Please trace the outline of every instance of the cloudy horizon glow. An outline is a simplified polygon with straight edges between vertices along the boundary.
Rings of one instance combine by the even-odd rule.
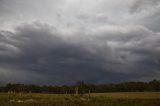
[[[122,82],[123,81],[147,81],[155,79],[159,79],[160,75],[160,0],[57,0],[0,0],[0,79],[0,83],[16,83],[18,82],[23,83],[46,84],[60,85],[65,84],[73,84],[77,81],[81,81],[81,80],[92,83]]]

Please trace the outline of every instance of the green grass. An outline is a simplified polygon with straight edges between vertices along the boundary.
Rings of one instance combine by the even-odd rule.
[[[73,95],[67,94],[69,95],[62,94],[56,95],[58,94],[11,94],[1,93],[0,96],[0,106],[160,106],[160,92],[141,92],[143,93],[137,92],[132,92],[126,93],[120,92],[122,93],[102,93],[92,94],[78,95]]]

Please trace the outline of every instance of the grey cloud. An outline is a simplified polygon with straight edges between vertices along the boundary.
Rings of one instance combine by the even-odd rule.
[[[135,22],[137,24],[141,24],[141,25],[146,27],[151,30],[157,32],[159,32],[160,29],[159,28],[160,15],[159,17],[160,10],[159,12],[160,8],[160,1],[158,0],[136,0],[136,2],[135,0],[130,8],[130,12],[134,14],[131,14],[132,17],[137,18]]]
[[[159,16],[160,12],[160,10],[159,12],[160,8],[156,8],[158,9],[155,9],[155,11],[152,11],[154,12],[150,15],[146,17],[141,19],[140,21],[139,19],[139,23],[140,23],[150,29],[156,32],[159,32],[160,28],[159,22],[160,20],[160,14]]]
[[[140,11],[143,11],[141,10],[145,9],[158,5],[160,1],[158,0],[135,0],[133,3],[133,4],[130,9],[130,12],[133,13]]]

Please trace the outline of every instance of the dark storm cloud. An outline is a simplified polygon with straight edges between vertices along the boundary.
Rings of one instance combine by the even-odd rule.
[[[78,0],[26,0],[0,0],[0,78],[0,82],[14,82],[46,84],[72,84],[80,80],[97,83],[136,80],[143,80],[145,81],[160,77],[160,41],[159,16],[160,4],[159,0],[98,0],[84,0],[86,1]]]
[[[141,30],[131,27],[126,30],[125,28],[116,27],[95,29],[95,35],[91,37],[91,35],[80,35],[80,33],[75,36],[66,36],[59,32],[56,28],[46,24],[38,22],[35,22],[31,24],[24,24],[16,28],[15,32],[1,31],[0,36],[0,58],[1,76],[2,74],[1,80],[6,78],[5,82],[8,82],[14,79],[13,82],[20,81],[29,83],[52,84],[64,84],[73,83],[79,80],[83,80],[91,82],[95,82],[99,83],[111,81],[130,80],[137,78],[141,78],[141,76],[151,77],[150,75],[151,71],[155,75],[159,74],[158,69],[160,68],[158,59],[160,58],[158,46],[159,44],[159,34],[155,34],[151,32],[144,28],[141,28]],[[17,74],[18,75],[22,76],[17,78]],[[113,43],[120,43],[117,45]],[[10,76],[9,80],[6,79]],[[131,40],[132,44],[129,44]],[[146,37],[144,40],[144,36]],[[138,71],[141,70],[141,72]]]
[[[36,77],[42,74],[49,79],[44,80],[51,80],[53,79],[53,82],[45,82],[48,83],[55,83],[54,81],[57,80],[58,84],[62,81],[61,83],[68,82],[72,83],[79,80],[84,80],[88,78],[92,79],[101,75],[96,76],[99,69],[102,70],[100,66],[98,66],[99,62],[104,61],[102,57],[98,57],[97,53],[98,49],[95,44],[92,43],[94,42],[86,43],[88,42],[86,40],[81,42],[80,43],[79,41],[83,38],[65,38],[67,39],[62,38],[60,34],[56,33],[56,29],[51,31],[49,26],[42,24],[36,22],[36,23],[29,25],[27,24],[17,28],[16,33],[12,34],[11,32],[11,36],[7,36],[8,32],[1,32],[1,36],[2,40],[5,44],[6,45],[12,45],[12,46],[17,49],[13,50],[12,48],[7,48],[6,47],[2,45],[1,49],[1,53],[0,57],[3,58],[0,62],[1,62],[1,67],[13,67],[18,70],[25,70],[24,73],[29,74],[33,73],[37,73]],[[99,53],[103,55],[104,55],[103,50],[99,49]],[[6,54],[6,51],[10,53],[15,52],[10,58],[10,54]],[[93,49],[94,51],[96,53],[93,53],[87,49]],[[108,47],[104,47],[104,49],[108,49]],[[2,55],[7,55],[6,58]],[[77,45],[76,41],[77,42],[79,42]],[[64,40],[69,39],[66,41]],[[72,40],[75,40],[75,42]]]

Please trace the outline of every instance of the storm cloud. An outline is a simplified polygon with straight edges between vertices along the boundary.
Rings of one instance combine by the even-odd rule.
[[[0,83],[6,83],[13,82],[43,84],[53,84],[57,85],[66,84],[73,84],[77,81],[83,80],[83,81],[95,83],[115,82],[126,81],[146,81],[158,78],[160,77],[160,30],[158,26],[159,24],[159,8],[160,6],[158,0],[136,0],[118,0],[120,1],[112,0],[98,0],[100,1],[92,0],[61,0],[57,1],[53,0],[48,0],[44,1],[38,0],[12,0],[14,1],[6,0],[0,0],[0,26],[1,24],[0,33]]]

